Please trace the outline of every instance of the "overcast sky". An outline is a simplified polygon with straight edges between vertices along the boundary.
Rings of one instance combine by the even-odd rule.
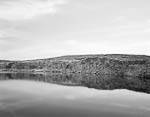
[[[118,54],[116,53],[125,54],[141,54],[150,55],[150,0],[0,0],[0,59],[19,60],[27,59],[46,58],[57,56],[65,55],[80,54],[112,54],[110,53]]]

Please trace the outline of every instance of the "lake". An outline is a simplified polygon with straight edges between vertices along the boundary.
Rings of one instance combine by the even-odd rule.
[[[148,79],[125,77],[109,76],[105,75],[85,74],[44,74],[10,73],[4,73],[0,75],[0,117],[150,117],[150,93],[149,95],[150,87],[150,82]]]

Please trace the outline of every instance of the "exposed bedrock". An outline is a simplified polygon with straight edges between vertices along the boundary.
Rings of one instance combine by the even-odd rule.
[[[47,59],[32,60],[24,61],[0,61],[0,67],[1,71],[17,71],[15,72],[22,71],[42,72],[59,73],[88,73],[101,74],[114,75],[125,76],[142,77],[149,78],[150,74],[150,58],[149,56],[135,55],[80,55],[77,56],[66,56],[53,58]]]

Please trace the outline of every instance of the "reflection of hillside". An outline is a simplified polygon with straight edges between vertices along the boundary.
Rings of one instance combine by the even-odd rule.
[[[0,74],[0,79],[3,80],[16,79],[40,81],[41,82],[54,83],[64,85],[72,85],[90,87],[88,88],[105,89],[109,90],[118,89],[126,89],[143,92],[150,93],[150,80],[146,79],[135,78],[131,77],[123,77],[106,75],[102,74],[104,75],[98,74],[100,75],[92,74],[30,74],[20,73],[12,74],[9,73],[5,74]]]
[[[93,88],[102,89],[106,89],[110,90],[115,89],[127,89],[137,91],[150,93],[150,80],[142,79],[135,78],[129,77],[121,77],[111,76],[111,77],[107,75],[83,75],[82,78],[82,85]]]
[[[64,74],[35,74],[19,73],[12,74],[10,73],[6,73],[4,74],[0,74],[0,80],[16,79],[23,80],[31,80],[43,82],[52,83],[60,84],[73,85],[80,85],[80,81],[81,81],[79,74],[72,74],[68,75]]]

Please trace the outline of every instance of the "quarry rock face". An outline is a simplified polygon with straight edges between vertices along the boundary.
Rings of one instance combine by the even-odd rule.
[[[135,55],[80,55],[76,56],[68,56],[58,57],[47,59],[32,60],[24,61],[0,61],[0,70],[3,71],[17,71],[15,72],[22,71],[43,72],[58,73],[82,73],[101,74],[113,75],[124,76],[143,77],[148,78],[150,77],[150,58],[149,56]]]

